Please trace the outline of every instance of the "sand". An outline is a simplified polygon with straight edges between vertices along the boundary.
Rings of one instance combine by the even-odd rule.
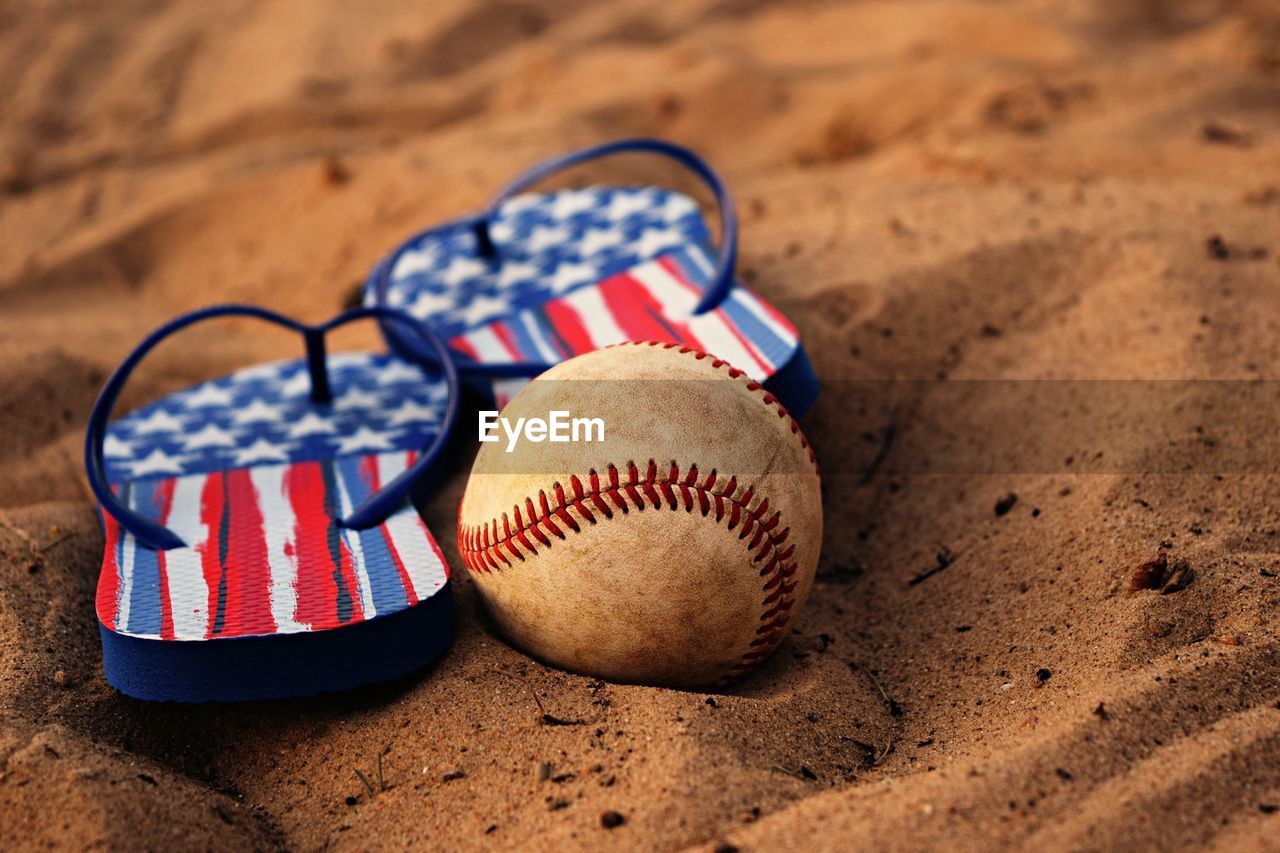
[[[1000,415],[1000,393],[942,407],[956,380],[1275,380],[1280,349],[1280,14],[1267,2],[758,2],[438,2],[365,11],[362,3],[5,4],[0,16],[0,604],[0,846],[217,847],[809,848],[1245,848],[1273,846],[1280,819],[1279,503],[1274,449],[1227,459],[1226,450],[1274,432],[1274,405],[1247,419],[1201,400],[1210,385],[1166,384],[1182,406],[1128,409],[1136,425],[1094,441],[1086,406],[1058,394]],[[459,564],[451,532],[470,459],[463,457],[424,511],[454,564],[460,625],[454,649],[431,670],[399,683],[323,698],[227,708],[150,705],[120,697],[104,683],[92,600],[102,539],[78,462],[85,417],[107,372],[146,331],[174,314],[212,301],[250,300],[317,321],[347,304],[373,259],[410,230],[473,207],[520,166],[570,147],[633,133],[666,136],[696,147],[724,170],[744,215],[742,276],[796,321],[826,389],[804,425],[823,463],[827,536],[816,589],[793,634],[757,675],[718,695],[608,684],[550,669],[509,648],[493,633]],[[240,326],[196,332],[162,350],[130,387],[126,406],[294,348],[287,336]],[[1136,567],[1160,553],[1193,573],[1178,589],[1128,591]],[[925,381],[895,384],[891,441],[870,383],[887,378]],[[669,170],[624,162],[607,174],[672,180]],[[940,427],[940,412],[980,428]]]

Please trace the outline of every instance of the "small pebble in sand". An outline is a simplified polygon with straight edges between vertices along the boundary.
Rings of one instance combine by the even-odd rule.
[[[1010,682],[1005,682],[1007,683],[1002,684],[1000,689],[1004,692],[1008,692],[1012,690],[1014,685]]]
[[[1036,677],[1039,682],[1043,683],[1048,681],[1052,675],[1051,669],[1041,668],[1036,671]]]
[[[1148,589],[1157,589],[1163,584],[1168,568],[1168,559],[1164,551],[1159,551],[1154,559],[1143,562],[1134,568],[1130,579],[1129,592],[1133,593]]]
[[[34,156],[29,150],[6,152],[0,159],[0,188],[12,195],[22,195],[30,191],[34,187],[33,170]]]
[[[59,669],[54,673],[53,678],[54,684],[59,687],[64,687],[68,686],[69,682],[68,676],[64,670]]]
[[[344,163],[336,155],[325,158],[321,166],[321,176],[324,183],[330,186],[340,186],[345,184],[351,179],[351,173]]]
[[[681,98],[673,92],[664,92],[652,99],[651,106],[653,112],[656,117],[662,119],[674,119],[683,111],[684,104]]]
[[[1252,141],[1251,135],[1239,125],[1232,122],[1217,120],[1209,120],[1201,127],[1201,135],[1204,141],[1212,143],[1242,147],[1248,147]]]
[[[601,815],[601,825],[607,829],[613,829],[625,823],[626,817],[619,812],[610,810],[605,812]]]
[[[994,507],[994,511],[997,517],[1006,515],[1014,506],[1017,502],[1018,498],[1017,493],[1009,492],[997,500]]]

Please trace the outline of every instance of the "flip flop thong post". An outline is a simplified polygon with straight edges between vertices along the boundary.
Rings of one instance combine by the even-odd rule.
[[[107,681],[123,693],[142,699],[188,701],[268,699],[338,690],[411,672],[441,655],[453,638],[448,565],[407,497],[443,447],[458,412],[458,370],[442,341],[407,315],[387,308],[355,308],[319,326],[308,326],[261,308],[229,305],[205,309],[174,319],[143,341],[109,378],[91,415],[85,448],[89,482],[103,510],[106,549],[96,597]],[[251,367],[180,391],[110,422],[113,406],[132,370],[160,341],[198,322],[225,316],[249,316],[290,328],[304,337],[306,358]],[[391,324],[435,356],[434,372],[391,355],[357,352],[325,353],[325,333],[363,317]]]
[[[432,228],[411,237],[376,266],[366,283],[365,304],[397,307],[428,323],[466,360],[493,365],[524,361],[555,362],[624,341],[653,340],[691,345],[731,362],[762,383],[794,413],[803,414],[817,397],[817,381],[794,327],[782,314],[735,280],[738,234],[736,214],[726,185],[705,161],[689,150],[661,140],[631,138],[577,151],[536,166],[502,189],[484,212]],[[672,159],[706,183],[716,199],[722,231],[718,254],[710,246],[711,233],[695,201],[687,195],[653,186],[597,186],[540,193],[527,190],[556,172],[602,157],[624,153],[652,153]],[[421,358],[414,340],[384,323],[388,343],[406,358]],[[491,390],[501,405],[524,383],[519,379],[498,379]]]

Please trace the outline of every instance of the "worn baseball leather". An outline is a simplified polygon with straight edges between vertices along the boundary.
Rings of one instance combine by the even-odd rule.
[[[545,417],[552,409],[605,420],[607,440],[597,443],[521,443],[509,454],[502,443],[484,443],[475,463],[458,515],[460,549],[482,598],[502,632],[516,646],[559,667],[621,681],[696,687],[739,677],[765,657],[782,641],[811,588],[823,531],[817,461],[795,422],[765,390],[725,363],[697,351],[663,344],[628,344],[602,350],[561,363],[522,390],[503,411],[503,417]]]

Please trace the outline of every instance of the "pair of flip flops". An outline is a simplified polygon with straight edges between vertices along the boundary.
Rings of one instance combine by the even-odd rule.
[[[106,549],[96,597],[107,681],[122,692],[142,699],[190,701],[265,699],[332,691],[407,674],[441,655],[453,636],[448,563],[409,498],[426,491],[459,412],[459,384],[466,382],[504,403],[524,382],[555,362],[626,340],[654,340],[692,345],[732,362],[763,383],[794,412],[805,412],[816,396],[817,382],[791,323],[734,279],[738,227],[729,194],[710,166],[686,149],[656,140],[624,140],[572,153],[534,168],[505,188],[484,212],[419,232],[376,265],[365,286],[366,305],[314,327],[253,306],[216,306],[179,317],[146,337],[109,378],[91,415],[85,445],[89,482],[103,512]],[[304,358],[251,367],[180,391],[111,421],[112,410],[129,375],[160,341],[197,323],[225,316],[249,316],[292,329],[302,337]],[[697,204],[688,196],[655,187],[598,187],[532,194],[526,190],[551,174],[586,161],[625,151],[666,155],[708,183],[719,207],[721,238],[718,256]],[[379,322],[389,353],[326,352],[326,332],[359,319]]]

